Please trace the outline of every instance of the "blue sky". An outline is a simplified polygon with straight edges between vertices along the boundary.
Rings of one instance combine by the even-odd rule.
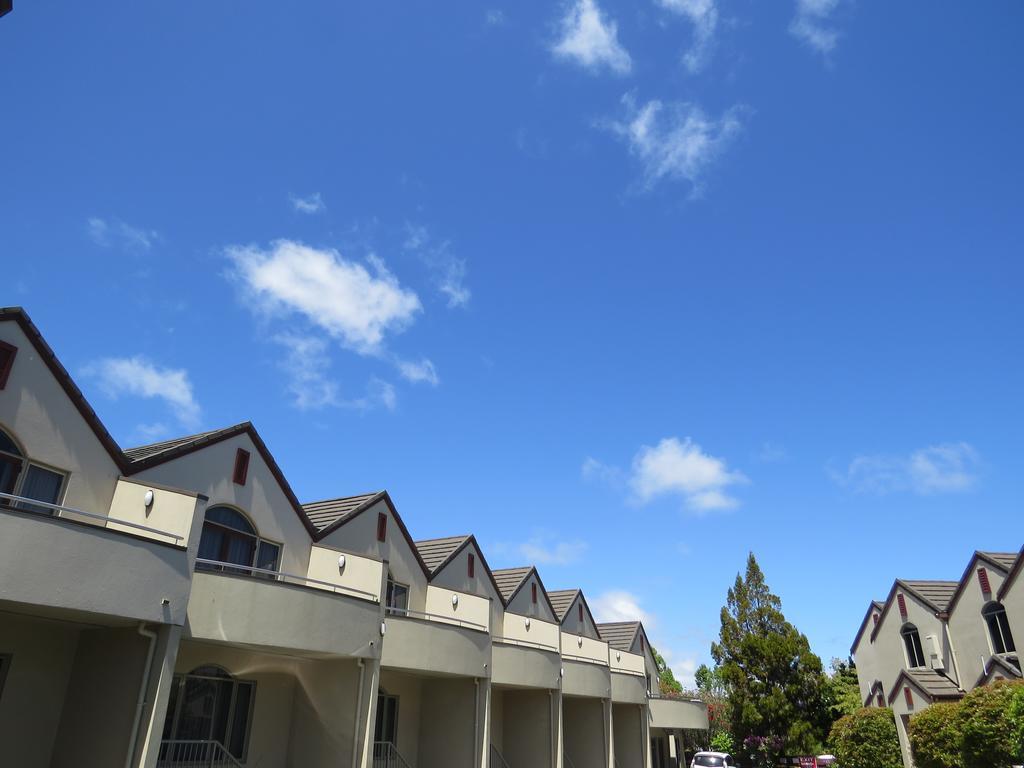
[[[642,611],[657,644],[684,677],[708,657],[726,590],[753,549],[790,617],[824,658],[846,654],[869,599],[884,597],[893,578],[958,578],[972,549],[1016,550],[1021,544],[1021,303],[1023,9],[1018,3],[870,3],[836,0],[759,3],[734,0],[578,0],[568,3],[137,3],[21,3],[0,22],[0,252],[4,267],[3,304],[24,304],[122,445],[253,420],[304,501],[387,487],[417,538],[475,531],[493,567],[537,562],[549,589],[582,586],[605,618]]]

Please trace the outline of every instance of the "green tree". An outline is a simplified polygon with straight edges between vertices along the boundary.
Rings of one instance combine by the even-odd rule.
[[[961,736],[959,728],[959,702],[947,702],[933,704],[921,712],[912,716],[910,723],[909,736],[915,764],[919,768],[958,768],[961,764]]]
[[[990,685],[974,689],[966,695],[959,705],[957,725],[961,735],[961,757],[963,766],[1004,766],[1014,764],[1020,757],[1020,747],[1012,720],[1014,701],[1024,682],[996,681]]]
[[[862,707],[859,685],[856,668],[852,658],[845,661],[833,657],[831,664],[832,673],[829,679],[829,697],[832,720],[837,720],[846,715],[851,714]]]
[[[683,690],[681,685],[675,677],[671,669],[655,648],[651,645],[651,650],[655,660],[658,673],[658,680],[661,694],[670,697],[678,697],[682,696]]]
[[[892,710],[887,708],[863,708],[838,720],[832,727],[829,739],[829,748],[843,768],[902,768],[903,764],[895,722]]]
[[[697,669],[695,673],[695,682],[700,693],[724,698],[726,695],[726,687],[720,671],[718,667],[712,669],[705,664],[701,664]]]
[[[712,745],[716,743],[731,745],[728,749],[716,750],[733,753],[734,749],[728,716],[728,701],[727,690],[719,667],[711,668],[702,663],[695,673],[695,681],[698,689],[697,695],[708,707],[709,733]]]
[[[781,610],[781,599],[770,591],[753,553],[748,558],[745,576],[738,575],[721,612],[720,641],[712,645],[712,655],[717,664],[728,692],[728,715],[734,741],[757,763],[774,763],[781,754],[813,754],[820,748],[831,722],[828,695],[828,683],[820,658],[811,652],[807,638],[786,620]]]

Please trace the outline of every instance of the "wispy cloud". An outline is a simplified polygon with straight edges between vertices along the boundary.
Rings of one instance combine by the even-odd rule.
[[[277,240],[266,249],[253,245],[229,247],[226,252],[234,267],[233,276],[241,283],[252,306],[269,315],[298,315],[348,348],[362,354],[381,354],[386,336],[402,331],[414,321],[422,306],[416,293],[403,287],[380,259],[371,257],[366,265],[343,258],[336,250],[313,248],[292,240]]]
[[[594,614],[595,620],[600,623],[613,622],[642,621],[647,629],[653,628],[657,623],[652,615],[641,608],[639,598],[632,593],[625,590],[617,589],[604,592],[593,599],[589,600],[590,607]]]
[[[715,0],[656,0],[658,5],[689,20],[694,28],[694,41],[692,47],[683,55],[683,62],[690,73],[696,73],[702,70],[709,60],[713,47],[715,32],[718,24],[719,16]]]
[[[437,289],[446,299],[449,308],[464,307],[471,299],[471,290],[465,285],[467,272],[465,260],[456,256],[449,240],[435,240],[425,226],[406,223],[406,236],[403,246],[406,251],[413,253],[430,269]]]
[[[698,444],[687,438],[681,441],[676,437],[662,439],[656,446],[642,446],[633,460],[630,484],[637,500],[642,504],[663,496],[679,496],[690,510],[702,512],[732,509],[739,505],[739,501],[729,494],[731,486],[750,482],[741,472],[729,469],[724,460],[705,453]]]
[[[556,57],[571,61],[592,72],[597,72],[607,68],[619,74],[626,74],[631,71],[632,63],[630,55],[618,41],[617,24],[605,16],[594,0],[574,0],[566,8],[565,14],[560,21],[560,38],[551,49]]]
[[[423,359],[417,362],[401,360],[397,361],[398,370],[402,377],[411,382],[416,383],[423,382],[435,386],[439,384],[440,380],[433,363],[428,359]]]
[[[290,200],[294,210],[301,213],[312,214],[323,212],[327,209],[320,193],[316,192],[304,197],[294,195],[290,195]]]
[[[796,13],[789,27],[791,34],[817,52],[827,54],[834,50],[838,42],[839,34],[835,27],[830,24],[830,16],[839,4],[839,0],[796,0]]]
[[[531,564],[540,565],[568,565],[579,561],[587,550],[588,544],[580,539],[564,540],[559,540],[548,534],[539,534],[524,542],[515,546],[518,555]]]
[[[910,492],[922,495],[968,491],[976,485],[981,467],[981,460],[977,451],[967,442],[937,444],[916,450],[905,456],[880,454],[856,456],[844,470],[829,469],[830,476],[839,484],[859,492],[883,495],[896,492]]]
[[[621,468],[607,464],[593,457],[588,457],[584,460],[581,470],[582,477],[586,480],[591,481],[597,481],[615,487],[620,487],[624,484],[626,479],[624,473]]]
[[[292,403],[297,409],[311,411],[331,407],[365,410],[381,407],[394,411],[397,401],[394,385],[372,376],[366,387],[365,395],[356,398],[343,397],[338,381],[330,376],[329,370],[331,363],[327,341],[317,336],[303,336],[291,333],[282,333],[274,337],[274,341],[286,348],[286,355],[280,366],[288,376],[288,390],[293,399]]]
[[[192,385],[187,370],[159,367],[141,355],[127,358],[103,358],[87,365],[83,370],[83,375],[96,381],[102,391],[110,398],[116,399],[123,395],[162,400],[170,407],[173,414],[180,424],[187,429],[195,429],[200,423],[201,410],[195,398]]]
[[[156,230],[145,229],[133,226],[117,219],[107,219],[96,217],[92,217],[87,220],[86,229],[87,235],[95,244],[105,248],[116,248],[130,252],[140,253],[149,251],[162,238]]]
[[[505,24],[507,19],[505,13],[500,9],[488,9],[485,13],[485,22],[486,26],[491,27],[501,26]]]
[[[772,442],[764,441],[755,456],[756,461],[767,464],[785,463],[789,458],[789,454],[785,446]]]
[[[662,181],[684,181],[690,184],[692,195],[697,196],[701,193],[704,174],[709,167],[741,133],[746,109],[738,106],[728,110],[719,119],[711,118],[697,105],[686,102],[664,103],[656,98],[638,106],[632,94],[626,94],[622,100],[625,111],[624,119],[604,122],[605,126],[626,143],[632,155],[640,162],[643,172],[643,188],[650,190]]]

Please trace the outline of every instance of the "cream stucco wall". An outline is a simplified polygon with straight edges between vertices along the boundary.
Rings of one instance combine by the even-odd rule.
[[[556,650],[560,650],[560,638],[561,634],[557,624],[545,621],[538,618],[525,616],[506,611],[504,616],[501,637],[507,640],[539,645]]]
[[[106,523],[107,528],[184,547],[188,546],[192,529],[195,524],[201,525],[205,502],[198,501],[195,494],[154,487],[132,478],[120,478],[117,482],[110,508],[109,516],[113,518]],[[169,535],[164,535],[122,524],[116,521],[121,521],[151,528]],[[148,507],[144,504],[147,491],[153,492],[153,503]]]
[[[490,600],[479,596],[430,584],[427,589],[425,612],[442,621],[447,620],[453,623],[468,623],[483,631],[489,631],[492,614]]]
[[[561,651],[563,656],[568,656],[589,661],[607,666],[609,658],[609,650],[606,642],[584,635],[569,634],[563,631],[561,635]]]
[[[1005,578],[1005,574],[989,563],[979,562],[971,568],[957,602],[954,606],[948,621],[955,649],[963,687],[970,689],[980,678],[993,652],[990,635],[981,611],[989,602],[994,600]],[[977,573],[977,567],[985,567],[992,591],[988,596],[982,592]]]
[[[313,545],[311,549],[308,573],[310,579],[339,586],[345,590],[350,590],[363,597],[380,600],[383,581],[383,562],[371,558],[320,545]],[[327,590],[331,590],[328,586],[313,583],[309,586]],[[339,565],[343,556],[344,566]]]
[[[860,702],[863,704],[871,693],[875,681],[880,680],[881,670],[878,659],[878,646],[871,639],[872,632],[875,626],[874,618],[869,617],[862,633],[852,650],[852,654],[857,670],[860,695]],[[872,616],[879,615],[881,611],[872,605],[870,611]]]
[[[600,635],[587,608],[582,592],[580,592],[573,601],[564,615],[562,626],[563,632],[575,634],[600,641]],[[582,622],[579,617],[579,605],[582,601],[584,605]]]
[[[96,514],[107,514],[120,471],[117,466],[15,322],[0,322],[0,339],[19,348],[5,389],[0,390],[0,426],[18,442],[29,459],[69,474],[64,493],[63,504]]]
[[[531,573],[510,602],[506,609],[507,612],[525,616],[535,617],[547,622],[556,623],[559,622],[544,598],[544,588],[535,573]],[[532,600],[533,584],[537,589],[538,599],[535,605]]]
[[[928,636],[934,636],[939,639],[940,647],[946,666],[946,674],[955,678],[951,654],[942,623],[934,614],[933,610],[917,599],[911,592],[899,589],[898,593],[904,594],[908,614],[905,621],[900,614],[896,597],[892,598],[892,605],[880,620],[874,640],[878,672],[877,677],[882,682],[885,694],[888,695],[898,676],[907,666],[907,659],[900,631],[906,621],[915,625],[919,631],[927,667],[931,665],[930,655],[932,646]]]
[[[463,549],[442,569],[432,576],[431,585],[474,595],[489,602],[490,620],[483,623],[499,629],[502,625],[504,610],[502,597],[494,587],[483,565],[483,559],[478,548],[472,542]],[[471,554],[475,559],[474,575],[471,579],[468,574],[468,559]]]
[[[1002,600],[1007,612],[1008,621],[1019,653],[1024,653],[1024,576],[1019,574],[1012,582]]]

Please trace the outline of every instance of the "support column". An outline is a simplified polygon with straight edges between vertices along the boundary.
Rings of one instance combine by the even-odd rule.
[[[155,768],[159,752],[167,709],[182,632],[182,627],[165,625],[158,630],[154,655],[146,690],[145,699],[134,760],[131,765],[141,768]]]
[[[356,729],[354,733],[354,740],[358,746],[358,752],[354,765],[360,768],[371,768],[373,757],[373,743],[376,721],[376,710],[378,699],[380,683],[380,658],[365,659],[362,671],[362,691],[361,700],[357,702]]]
[[[640,705],[641,729],[643,764],[646,768],[652,768],[652,759],[650,747],[651,743],[650,733],[649,704],[645,701],[644,705]]]
[[[615,750],[613,727],[613,705],[611,699],[602,700],[605,708],[604,723],[606,738],[606,756],[605,765],[609,768],[615,768],[614,762],[614,748]]]
[[[560,674],[558,688],[555,694],[555,699],[554,704],[556,715],[556,722],[557,728],[555,738],[555,758],[552,764],[557,768],[563,768],[564,758],[563,706],[562,695],[562,679]]]
[[[488,768],[490,745],[491,690],[491,681],[489,677],[477,679],[478,693],[477,707],[478,717],[477,732],[476,737],[478,741],[477,758],[476,762],[479,768]]]

